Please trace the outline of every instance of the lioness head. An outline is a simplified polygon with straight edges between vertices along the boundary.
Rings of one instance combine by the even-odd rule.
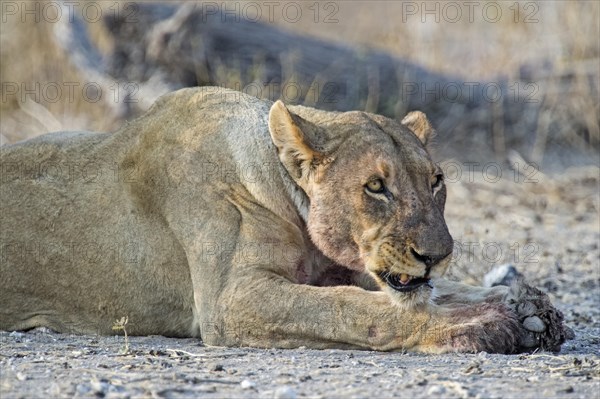
[[[332,113],[299,106],[287,107],[279,100],[270,108],[269,129],[281,161],[297,185],[301,187],[310,200],[307,224],[308,230],[316,246],[327,256],[335,261],[352,269],[369,271],[383,288],[402,301],[425,299],[430,293],[429,278],[442,276],[449,265],[454,242],[448,231],[443,215],[446,193],[442,171],[431,159],[425,147],[434,132],[423,113],[411,112],[400,123],[381,116],[360,112]]]

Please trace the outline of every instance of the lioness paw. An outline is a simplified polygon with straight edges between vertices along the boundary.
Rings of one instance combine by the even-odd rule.
[[[509,294],[506,299],[506,302],[516,314],[519,321],[523,327],[523,333],[520,338],[520,345],[523,350],[529,350],[537,348],[550,351],[556,352],[560,351],[561,345],[568,339],[573,339],[574,335],[573,331],[563,323],[563,314],[552,305],[548,296],[540,290],[525,283],[523,279],[517,279],[511,285]]]

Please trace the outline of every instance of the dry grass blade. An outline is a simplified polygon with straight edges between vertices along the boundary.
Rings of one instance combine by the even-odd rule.
[[[186,356],[190,357],[208,359],[219,358],[238,357],[242,357],[248,355],[245,353],[227,353],[215,354],[193,353],[178,349],[165,349],[169,352],[171,352],[173,357],[181,357]]]

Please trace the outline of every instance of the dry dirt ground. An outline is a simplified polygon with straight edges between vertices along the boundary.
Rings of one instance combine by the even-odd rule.
[[[458,175],[456,164],[445,163],[449,193],[446,215],[449,227],[456,241],[454,276],[477,284],[494,263],[513,263],[534,284],[548,292],[554,302],[564,313],[567,324],[574,329],[577,338],[566,343],[559,354],[545,352],[518,355],[466,354],[431,355],[361,351],[296,349],[292,350],[206,347],[197,339],[172,339],[161,337],[129,337],[129,354],[121,354],[125,342],[124,337],[77,336],[54,333],[42,328],[29,332],[0,332],[0,398],[93,397],[263,397],[267,398],[320,397],[475,397],[496,398],[531,397],[597,398],[600,391],[600,370],[599,173],[597,167],[567,171],[551,178],[525,170],[516,171],[500,165],[485,168],[485,173],[462,166]],[[494,182],[498,169],[503,173],[502,179]]]

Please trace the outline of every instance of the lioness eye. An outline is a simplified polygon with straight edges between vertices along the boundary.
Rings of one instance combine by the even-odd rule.
[[[432,185],[432,191],[434,192],[442,185],[443,181],[443,175],[439,174],[435,176]]]
[[[385,188],[384,184],[381,179],[376,179],[368,182],[366,185],[367,190],[368,190],[373,193],[382,193],[385,189]]]

